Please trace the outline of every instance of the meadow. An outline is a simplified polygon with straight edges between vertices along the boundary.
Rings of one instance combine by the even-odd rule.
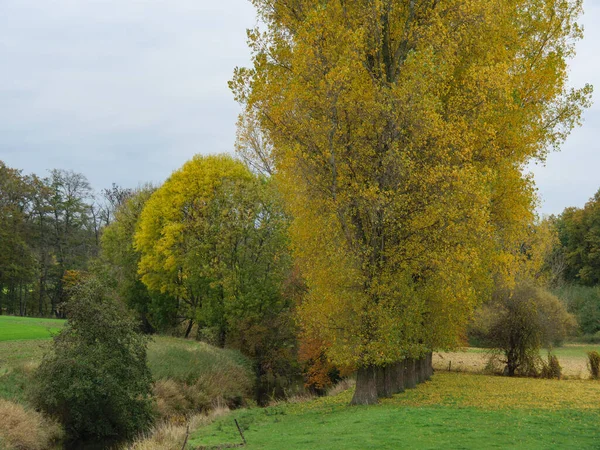
[[[237,351],[219,349],[204,343],[163,336],[151,337],[148,347],[148,364],[155,380],[167,380],[173,383],[182,383],[193,384],[201,380],[206,384],[210,380],[213,385],[221,384],[218,389],[222,392],[230,388],[235,391],[234,396],[239,397],[244,389],[249,390],[251,383],[250,362]],[[43,355],[51,345],[51,335],[58,332],[65,321],[55,320],[0,316],[0,399],[24,401],[28,377],[39,363]],[[235,380],[235,389],[223,381],[227,373]],[[14,323],[23,328],[21,332],[15,332]]]
[[[223,404],[234,406],[241,404],[252,395],[253,378],[250,362],[237,351],[219,349],[203,343],[162,336],[151,337],[148,347],[148,362],[154,381],[155,411],[158,418],[170,418],[181,422],[189,412],[207,411],[218,397]],[[14,449],[43,450],[62,434],[58,425],[35,412],[29,404],[28,389],[34,375],[34,371],[52,344],[51,335],[60,329],[62,322],[25,318],[10,318],[0,317],[0,417],[8,422],[0,421],[0,449]],[[15,333],[11,325],[17,322],[28,332]]]
[[[7,341],[21,340],[40,339],[48,338],[59,331],[62,327],[65,321],[60,319],[34,318],[0,315],[0,342]]]
[[[377,406],[347,406],[352,394],[351,389],[333,397],[325,397],[301,403],[280,404],[264,409],[240,410],[215,420],[212,424],[199,428],[192,436],[190,442],[192,448],[212,448],[239,443],[241,439],[234,422],[236,418],[243,431],[249,449],[380,449],[413,448],[425,449],[446,448],[476,449],[489,448],[525,448],[529,449],[570,448],[587,449],[598,448],[600,412],[600,382],[577,380],[565,381],[499,377],[459,373],[438,372],[431,380],[414,389],[384,400]]]
[[[249,449],[321,449],[464,448],[598,448],[600,415],[600,382],[581,379],[551,380],[489,376],[471,373],[479,370],[486,355],[485,350],[472,348],[461,352],[436,354],[437,371],[432,380],[374,406],[348,407],[352,388],[335,395],[297,402],[277,403],[267,408],[251,408],[235,410],[193,430],[187,448],[215,448],[242,442],[233,419],[238,419]],[[158,406],[167,414],[185,414],[178,407],[210,407],[210,398],[226,393],[232,400],[247,395],[250,365],[238,352],[218,349],[202,343],[167,337],[156,337],[149,343],[148,360],[157,388]],[[51,343],[47,333],[42,339],[32,337],[48,331],[48,323],[60,328],[60,322],[34,319],[18,319],[31,333],[22,340],[8,340],[8,335],[15,336],[9,327],[2,327],[11,320],[0,322],[0,398],[27,406],[26,389],[30,375]],[[569,345],[555,350],[563,365],[570,360],[585,368],[585,352],[599,346]],[[180,437],[172,443],[181,449]],[[452,372],[447,371],[448,361],[452,361]]]

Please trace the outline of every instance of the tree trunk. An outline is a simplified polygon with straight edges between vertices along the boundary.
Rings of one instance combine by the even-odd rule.
[[[189,322],[188,326],[185,333],[185,338],[188,338],[191,331],[194,323],[192,319],[190,319]]]
[[[404,365],[404,361],[399,361],[394,364],[394,376],[396,383],[394,393],[401,393],[405,391]]]
[[[423,375],[423,359],[422,357],[420,358],[415,360],[415,380],[416,384],[419,384],[425,381]]]
[[[375,374],[377,394],[377,398],[384,398],[390,396],[386,388],[386,379],[385,381],[387,368],[386,366],[376,366],[374,370],[375,370]]]
[[[411,389],[416,387],[415,364],[415,360],[411,358],[406,358],[404,366],[405,369],[404,374],[404,383],[405,389]]]
[[[377,373],[376,381],[377,385],[377,393],[379,398],[387,398],[391,397],[398,392],[398,376],[397,363],[393,363],[376,369]]]
[[[375,366],[360,367],[357,372],[355,393],[350,404],[353,405],[369,405],[378,403],[377,380],[377,374],[378,368]]]
[[[426,379],[430,381],[432,374],[433,376],[432,357],[432,352],[428,352],[426,356]]]

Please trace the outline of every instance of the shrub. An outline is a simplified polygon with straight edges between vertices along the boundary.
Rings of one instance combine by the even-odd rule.
[[[39,413],[28,409],[19,404],[0,399],[0,416],[1,420],[0,433],[0,448],[8,450],[42,450],[50,447],[51,443],[58,440],[62,437],[62,430],[58,424]]]
[[[588,368],[593,379],[600,379],[600,354],[596,351],[592,351],[587,353],[588,359]]]
[[[510,376],[517,374],[525,376],[538,376],[540,372],[540,363],[539,350],[543,347],[549,348],[560,344],[572,329],[576,327],[575,319],[566,309],[559,299],[547,291],[525,281],[518,283],[514,289],[497,289],[490,301],[477,311],[470,333],[487,346],[495,349],[504,357],[503,361],[506,365],[505,373]]]
[[[137,332],[138,326],[121,304],[107,297],[105,288],[94,278],[89,278],[74,289],[67,307],[68,321],[63,330],[55,337],[51,351],[45,355],[37,371],[32,396],[35,405],[62,423],[71,439],[116,439],[129,437],[149,427],[152,421],[151,386],[151,375],[146,362],[147,338]]]
[[[548,353],[548,361],[546,362],[542,361],[542,367],[539,375],[543,378],[551,379],[554,378],[560,379],[562,374],[562,368],[559,363],[558,358],[550,353]]]

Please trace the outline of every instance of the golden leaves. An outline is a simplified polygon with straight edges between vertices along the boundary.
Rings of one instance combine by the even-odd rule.
[[[577,121],[590,92],[567,95],[565,61],[580,33],[575,25],[581,2],[532,0],[448,0],[434,3],[393,1],[316,3],[305,0],[295,2],[254,0],[268,30],[251,35],[255,67],[250,71],[237,70],[233,90],[272,147],[271,156],[293,220],[292,241],[310,291],[300,311],[305,328],[330,344],[329,357],[341,364],[381,363],[428,348],[453,346],[472,310],[489,289],[492,272],[510,279],[519,260],[518,250],[532,222],[535,197],[532,180],[523,174],[524,163],[544,155],[547,144],[559,141]]]

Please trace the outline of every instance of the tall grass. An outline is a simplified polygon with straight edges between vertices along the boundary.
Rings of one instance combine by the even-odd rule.
[[[58,424],[39,413],[20,404],[0,399],[0,448],[7,450],[41,450],[49,448],[52,443],[62,438],[63,433],[61,428]]]
[[[163,337],[157,339],[150,344],[148,355],[149,365],[155,381],[154,390],[158,414],[161,418],[180,416],[209,410],[218,405],[226,405],[233,408],[243,405],[252,395],[254,384],[251,363],[237,351],[219,349],[203,343]]]

